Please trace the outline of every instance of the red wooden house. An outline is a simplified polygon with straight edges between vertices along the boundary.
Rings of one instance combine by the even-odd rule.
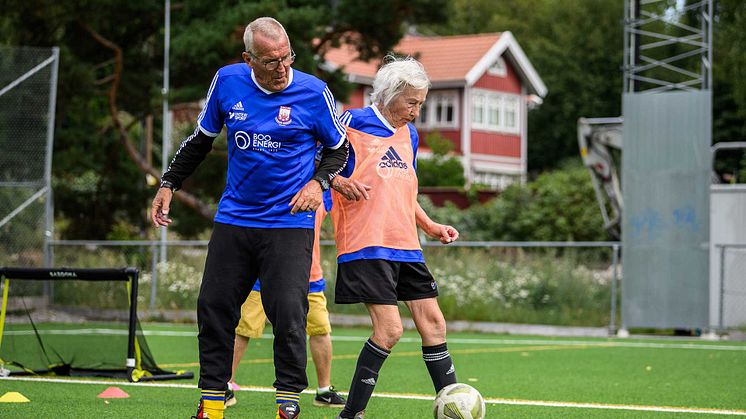
[[[500,190],[514,181],[524,179],[527,167],[527,114],[529,109],[540,104],[547,93],[547,88],[510,32],[437,37],[407,36],[395,47],[395,52],[413,56],[423,64],[433,84],[416,123],[422,139],[435,130],[454,143],[456,155],[463,161],[467,182],[487,185]],[[380,62],[360,62],[353,47],[343,46],[329,51],[326,56],[327,64],[333,68],[343,67],[350,81],[358,85],[343,109],[370,105],[371,85]],[[422,147],[420,155],[427,156],[429,149]]]

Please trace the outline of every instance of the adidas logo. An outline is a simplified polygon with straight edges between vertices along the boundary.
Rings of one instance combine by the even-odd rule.
[[[449,375],[455,373],[455,367],[452,363],[449,369],[446,373],[446,375]]]
[[[376,382],[375,378],[371,377],[372,378],[361,379],[361,383],[362,382],[366,384],[373,386],[375,386]]]
[[[244,108],[241,101],[237,102],[232,108],[233,110],[244,111]]]
[[[379,167],[384,168],[398,168],[406,170],[408,166],[401,158],[391,145],[379,162]]]

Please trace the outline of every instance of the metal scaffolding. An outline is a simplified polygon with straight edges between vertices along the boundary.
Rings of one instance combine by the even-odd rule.
[[[624,92],[659,92],[677,90],[712,90],[712,46],[713,0],[627,0],[625,6],[624,67]]]

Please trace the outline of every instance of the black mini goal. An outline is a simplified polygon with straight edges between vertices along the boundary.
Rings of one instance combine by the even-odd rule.
[[[137,316],[137,295],[139,272],[136,268],[106,269],[48,268],[24,268],[2,267],[0,271],[2,291],[2,309],[0,313],[0,373],[7,375],[40,374],[70,376],[95,376],[127,379],[134,382],[139,381],[194,378],[191,371],[165,371],[157,365],[148,346]]]

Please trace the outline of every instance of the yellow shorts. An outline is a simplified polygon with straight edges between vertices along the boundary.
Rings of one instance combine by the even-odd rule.
[[[257,338],[262,336],[267,319],[262,306],[260,292],[252,290],[246,301],[243,304],[241,308],[241,317],[238,325],[236,329],[236,334],[242,336],[250,338]],[[327,306],[327,302],[324,292],[314,292],[308,294],[309,308],[307,319],[306,333],[310,336],[323,335],[331,333],[331,328]]]

